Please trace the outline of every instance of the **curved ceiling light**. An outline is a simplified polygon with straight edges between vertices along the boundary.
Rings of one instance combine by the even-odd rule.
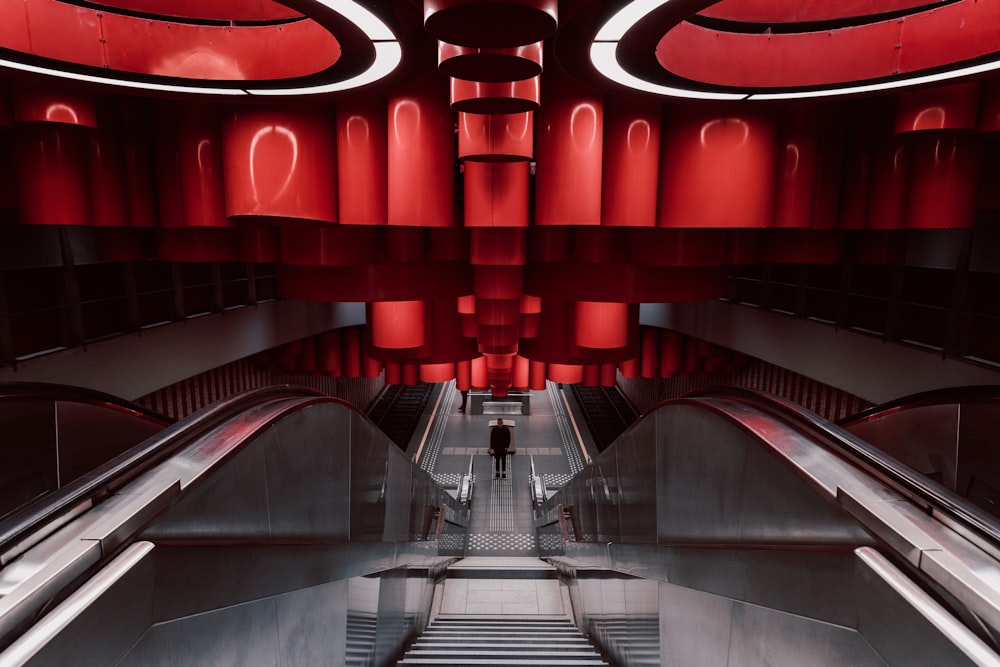
[[[633,0],[626,4],[603,24],[594,36],[590,48],[590,60],[595,69],[607,78],[619,84],[639,91],[674,97],[710,100],[783,100],[859,94],[924,85],[958,79],[1000,70],[1000,53],[986,53],[961,62],[943,63],[938,67],[925,69],[875,80],[831,83],[819,85],[776,87],[769,91],[760,87],[723,85],[693,82],[691,87],[686,86],[688,79],[674,76],[674,81],[669,85],[647,79],[628,70],[619,59],[619,46],[628,42],[628,33],[655,12],[666,7],[673,0]],[[663,26],[662,34],[666,34],[685,19]],[[700,4],[707,7],[718,3],[709,0]],[[663,73],[673,75],[667,69]]]
[[[320,81],[303,85],[301,80],[294,79],[269,81],[267,87],[249,81],[242,85],[237,84],[230,87],[179,83],[156,82],[156,75],[130,77],[131,72],[109,69],[107,74],[97,74],[60,68],[56,65],[38,64],[39,60],[24,62],[7,57],[0,57],[0,67],[28,73],[55,77],[88,83],[155,92],[220,96],[292,96],[315,95],[343,91],[373,83],[390,74],[401,63],[402,49],[391,29],[376,15],[354,0],[310,0],[314,5],[337,14],[355,27],[370,41],[375,56],[364,70],[344,79]],[[308,19],[310,14],[303,12]]]

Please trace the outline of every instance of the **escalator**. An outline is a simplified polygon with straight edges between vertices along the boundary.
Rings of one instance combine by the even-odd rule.
[[[431,646],[440,626],[452,646],[471,620],[434,612],[435,596],[468,548],[469,511],[441,489],[364,416],[338,401],[300,390],[274,388],[232,398],[172,426],[49,498],[53,509],[0,534],[0,665],[284,664],[389,665],[408,653],[412,665],[481,660],[485,664],[543,664],[509,645],[489,648]],[[601,657],[572,656],[585,664],[650,665],[1000,665],[1000,529],[982,509],[840,428],[779,399],[737,390],[692,395],[660,405],[534,511],[537,549],[567,586],[573,626],[600,649]],[[583,652],[575,634],[551,638]]]
[[[978,507],[837,426],[780,399],[737,389],[688,395],[656,407],[535,512],[540,551],[570,585],[575,622],[615,664],[880,665],[999,665],[1000,615],[1000,530],[994,519]]]
[[[46,498],[48,506],[5,526],[0,548],[0,665],[293,664],[388,664],[425,625],[435,582],[448,565],[463,553],[468,514],[363,416],[345,403],[304,390],[271,388],[227,399],[172,426]]]
[[[1000,415],[1000,386],[974,386],[924,392],[901,398],[840,421],[840,425],[846,430],[878,448],[996,517],[1000,517],[1000,458],[997,454],[997,426]]]
[[[416,385],[387,385],[373,403],[367,412],[369,419],[385,433],[400,449],[406,449],[431,398],[435,384],[421,383]]]
[[[0,387],[0,422],[3,426],[4,437],[0,443],[0,521],[44,496],[65,486],[170,425],[172,420],[110,395],[83,388],[37,383],[2,383]]]
[[[603,451],[613,442],[638,418],[638,414],[618,388],[614,387],[571,385],[572,393],[582,413],[598,451]]]

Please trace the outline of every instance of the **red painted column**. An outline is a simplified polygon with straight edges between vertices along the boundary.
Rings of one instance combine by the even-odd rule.
[[[537,225],[601,225],[601,208],[604,104],[601,96],[561,75],[547,73],[542,76],[546,98],[536,120],[536,186],[535,219]]]
[[[529,386],[532,391],[540,391],[546,389],[547,370],[545,361],[533,360],[529,360]]]
[[[469,160],[465,162],[465,226],[470,227],[527,227],[529,220],[528,198],[529,178],[527,162],[477,162]]]
[[[624,303],[579,301],[575,303],[574,342],[579,347],[602,349],[624,348],[628,341],[629,305]]]
[[[509,114],[491,114],[459,113],[458,120],[459,158],[469,160],[488,162],[500,162],[530,160],[533,154],[534,113],[529,112]],[[466,167],[471,166],[466,161]]]
[[[92,223],[88,213],[88,182],[89,148],[93,130],[98,127],[97,106],[91,94],[66,89],[19,85],[12,89],[10,116],[18,128],[14,145],[14,159],[17,176],[18,207],[21,222],[27,224],[86,225]]]
[[[910,228],[942,228],[971,227],[974,223],[982,161],[982,145],[973,133],[977,126],[981,84],[974,82],[904,92],[900,96],[896,119],[896,133],[906,135],[909,159],[906,226]]]
[[[776,133],[774,121],[763,112],[751,110],[744,106],[713,105],[682,108],[665,120],[663,150],[660,165],[660,196],[658,210],[658,225],[665,227],[697,227],[718,228],[741,227],[769,227],[772,219],[776,162]]]
[[[388,109],[388,221],[390,225],[437,227],[447,227],[453,225],[454,159],[454,115],[448,105],[445,79],[435,73],[390,98]]]
[[[379,99],[356,99],[352,97],[337,107],[337,163],[346,167],[338,169],[339,215],[341,224],[376,225],[386,224],[388,220],[388,126],[386,101]]]
[[[224,118],[222,129],[222,147],[224,155],[226,214],[232,220],[279,223],[286,220],[336,222],[338,218],[336,144],[333,112],[328,109],[289,110],[285,109],[242,108],[229,111]]]
[[[42,123],[20,128],[15,135],[14,162],[17,173],[17,196],[20,221],[24,224],[47,225],[89,225],[86,168],[87,163],[86,154],[87,130],[58,124]]]
[[[656,210],[659,173],[661,119],[661,107],[659,103],[633,98],[609,97],[605,105],[602,192],[601,201],[603,226],[652,227],[656,225]]]
[[[818,135],[821,130],[819,111],[811,106],[801,105],[789,105],[785,111],[778,144],[776,194],[773,221],[773,226],[780,228],[807,228],[812,226],[818,164]]]
[[[425,305],[423,301],[376,301],[370,305],[370,324],[372,331],[372,343],[375,347],[398,349],[419,348],[426,344],[425,333]]]
[[[158,253],[161,260],[186,262],[211,261],[235,261],[239,256],[238,236],[235,227],[226,217],[220,120],[216,109],[209,105],[162,106],[158,117],[156,150],[161,228],[158,235]]]

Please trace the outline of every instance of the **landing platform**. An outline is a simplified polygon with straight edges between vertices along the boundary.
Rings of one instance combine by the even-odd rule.
[[[406,451],[441,485],[456,493],[459,479],[472,463],[475,480],[472,503],[468,556],[518,557],[538,555],[532,524],[532,503],[529,483],[531,459],[537,473],[543,475],[549,496],[583,467],[595,450],[592,440],[571,396],[557,384],[548,383],[545,390],[531,392],[531,415],[472,414],[467,404],[467,411],[460,411],[461,397],[453,381],[442,385],[431,402],[432,407],[418,427]],[[507,479],[493,479],[493,459],[488,454],[489,424],[498,417],[513,423],[517,448],[516,454],[508,457]]]

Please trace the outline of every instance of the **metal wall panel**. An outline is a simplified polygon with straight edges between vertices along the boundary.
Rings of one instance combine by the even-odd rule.
[[[49,642],[25,664],[34,666],[57,665],[71,665],[83,667],[105,667],[118,661],[139,639],[152,622],[153,576],[153,558],[148,552],[91,605],[80,612],[53,641]]]
[[[343,602],[348,594],[348,581],[344,580],[293,592],[277,597],[277,622],[280,662],[281,667],[308,667],[316,665],[335,665],[346,664],[347,608]]]
[[[728,665],[732,667],[759,667],[763,665],[850,665],[854,667],[885,667],[884,663],[862,636],[852,629],[832,624],[814,622],[798,616],[748,604],[735,603],[732,610],[732,632],[729,645]],[[899,664],[918,664],[911,662]]]
[[[288,538],[304,537],[332,539],[348,539],[349,500],[346,490],[350,488],[350,467],[344,464],[351,448],[350,431],[350,413],[343,409],[331,410],[325,405],[317,405],[289,416],[273,430],[276,440],[265,448],[266,484],[271,537]],[[314,418],[316,410],[324,413],[320,419]]]
[[[680,667],[690,665],[728,665],[733,600],[695,590],[660,582],[659,591],[660,622],[662,657],[661,664],[671,664]]]

